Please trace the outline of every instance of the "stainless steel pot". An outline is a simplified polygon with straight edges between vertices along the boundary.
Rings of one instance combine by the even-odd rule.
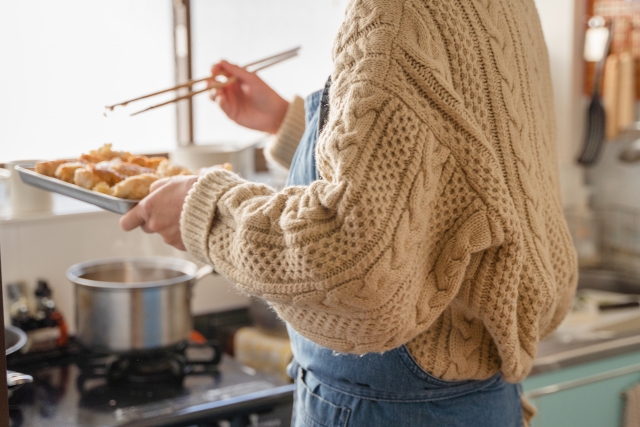
[[[27,340],[27,336],[25,332],[13,326],[5,326],[5,353],[7,356],[17,351],[25,345]],[[29,375],[19,373],[12,371],[7,371],[7,379],[9,398],[16,389],[25,384],[33,382],[33,377]]]
[[[76,304],[77,339],[85,347],[97,352],[118,353],[155,349],[169,347],[188,340],[192,329],[192,320],[190,305],[193,285],[200,279],[214,270],[208,266],[198,269],[194,263],[182,259],[161,257],[141,257],[98,260],[76,264],[67,270],[67,278],[75,284]]]

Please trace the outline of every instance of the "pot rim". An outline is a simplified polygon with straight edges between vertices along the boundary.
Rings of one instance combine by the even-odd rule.
[[[119,290],[156,288],[174,285],[186,282],[191,282],[195,281],[199,270],[195,263],[183,259],[170,257],[151,256],[149,257],[128,257],[106,258],[83,262],[73,265],[67,269],[66,274],[67,278],[74,284],[93,288]],[[111,264],[122,264],[125,263],[136,263],[163,268],[172,269],[184,274],[173,278],[144,282],[136,282],[128,283],[99,281],[87,279],[80,277],[100,266],[107,266]]]
[[[8,330],[19,337],[17,343],[10,347],[5,349],[5,356],[12,354],[21,349],[25,345],[27,341],[27,337],[26,333],[22,330],[14,326],[5,325],[5,335]]]

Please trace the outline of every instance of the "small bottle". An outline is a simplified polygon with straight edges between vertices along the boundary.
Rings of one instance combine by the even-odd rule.
[[[52,292],[46,281],[42,280],[38,280],[36,289],[34,293],[36,300],[36,311],[35,316],[36,320],[40,321],[49,318],[51,313],[53,313],[56,309],[55,302],[51,298]]]
[[[56,309],[56,305],[52,298],[52,292],[47,282],[43,280],[38,280],[36,289],[34,293],[36,304],[35,312],[33,318],[35,323],[35,327],[27,332],[29,339],[30,348],[29,351],[45,351],[65,346],[68,342],[68,333],[66,324],[60,312]]]
[[[29,329],[30,317],[30,312],[28,302],[24,291],[25,287],[24,283],[20,282],[16,282],[7,284],[7,294],[9,301],[9,305],[8,309],[10,316],[12,325],[24,330]]]

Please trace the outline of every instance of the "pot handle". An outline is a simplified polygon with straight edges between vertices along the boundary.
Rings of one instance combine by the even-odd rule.
[[[33,383],[33,377],[29,375],[19,373],[11,371],[7,371],[7,385],[10,390],[14,390],[23,385],[29,383]]]
[[[204,277],[215,272],[212,266],[208,265],[206,265],[197,270],[194,277],[194,282],[196,282],[200,280]]]

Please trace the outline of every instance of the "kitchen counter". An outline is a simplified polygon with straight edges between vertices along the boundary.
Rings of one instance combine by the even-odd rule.
[[[607,426],[622,425],[626,391],[640,383],[640,309],[631,307],[607,312],[598,309],[601,303],[608,304],[623,303],[617,299],[622,297],[632,302],[640,300],[640,280],[634,276],[625,276],[608,271],[589,270],[580,272],[578,288],[584,291],[577,301],[572,317],[567,319],[559,330],[540,343],[531,373],[522,383],[524,397],[538,410],[531,427],[562,426],[568,427],[589,426]]]
[[[640,351],[640,331],[634,333],[630,333],[607,339],[597,339],[586,341],[562,342],[553,335],[540,343],[538,351],[530,376],[550,372],[585,363],[592,362],[636,351]]]
[[[605,359],[614,356],[618,356],[640,350],[640,320],[633,327],[605,337],[589,333],[580,334],[572,339],[564,339],[563,335],[555,333],[540,343],[532,371],[531,376],[554,371],[573,366]],[[640,296],[640,279],[633,277],[620,275],[612,271],[600,270],[581,270],[579,276],[578,291],[612,292],[616,294],[628,295],[637,300]],[[635,316],[640,319],[640,308],[620,310],[619,313],[627,312],[623,316]],[[603,314],[599,314],[584,321],[593,322],[603,319]]]

